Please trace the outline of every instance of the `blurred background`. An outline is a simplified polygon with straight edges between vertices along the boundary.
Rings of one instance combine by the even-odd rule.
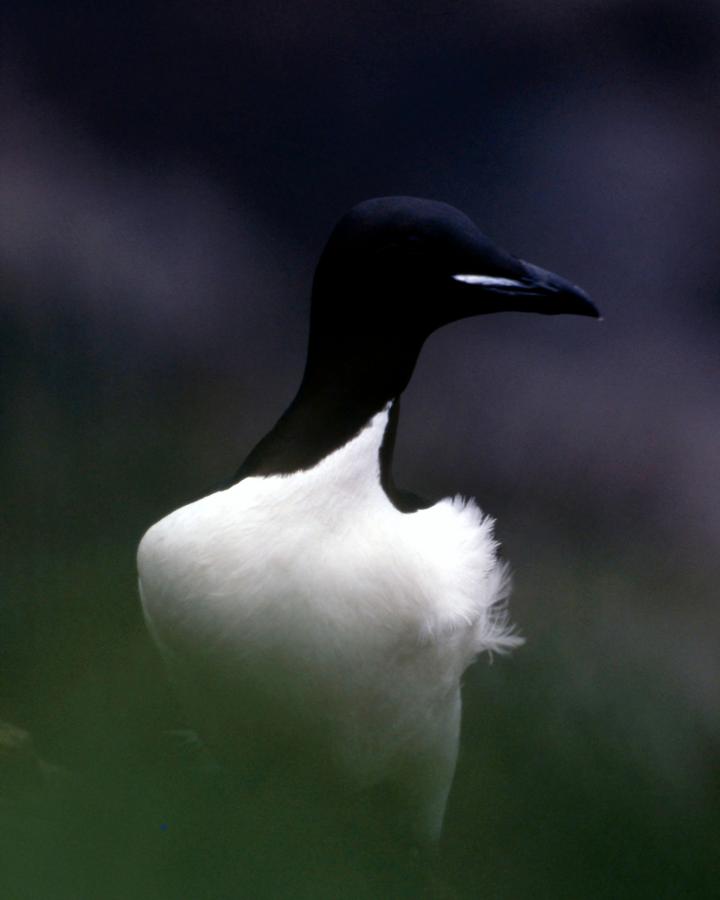
[[[0,154],[0,385],[2,560],[0,575],[0,718],[17,726],[0,741],[1,878],[7,898],[418,897],[410,882],[389,882],[365,860],[314,859],[302,880],[281,881],[283,847],[272,862],[252,862],[238,812],[210,776],[191,774],[166,733],[183,726],[138,612],[134,564],[136,542],[153,521],[229,477],[291,399],[302,371],[313,265],[335,220],[353,204],[372,195],[408,194],[445,200],[464,210],[503,247],[583,285],[602,310],[605,322],[509,314],[460,322],[432,336],[404,400],[396,464],[398,483],[427,496],[471,494],[498,520],[498,535],[516,576],[511,612],[528,644],[509,658],[479,661],[466,677],[463,747],[438,862],[451,896],[473,898],[709,898],[718,894],[720,828],[720,513],[718,351],[720,332],[720,4],[714,0],[554,0],[413,0],[350,2],[45,2],[26,0],[3,13]]]

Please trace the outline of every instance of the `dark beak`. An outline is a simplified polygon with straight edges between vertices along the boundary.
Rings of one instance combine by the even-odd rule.
[[[584,291],[558,275],[521,260],[514,260],[513,274],[493,275],[455,274],[452,279],[471,288],[481,288],[484,296],[482,306],[476,313],[508,311],[534,312],[547,315],[568,314],[588,316],[599,319],[601,314]]]

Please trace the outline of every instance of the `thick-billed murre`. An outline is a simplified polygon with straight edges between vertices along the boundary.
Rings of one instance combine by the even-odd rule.
[[[371,788],[392,798],[391,815],[420,840],[438,837],[455,766],[459,735],[461,675],[480,652],[508,649],[519,642],[506,620],[507,571],[497,557],[492,522],[474,503],[457,497],[432,504],[395,486],[391,468],[399,401],[426,337],[443,325],[470,316],[506,311],[599,316],[582,290],[497,248],[465,215],[443,202],[390,196],[360,203],[338,222],[321,256],[313,284],[309,345],[305,373],[295,400],[249,455],[230,486],[175,511],[150,528],[140,543],[138,561],[144,614],[194,726],[213,753],[253,780],[270,773],[291,785],[349,797]]]

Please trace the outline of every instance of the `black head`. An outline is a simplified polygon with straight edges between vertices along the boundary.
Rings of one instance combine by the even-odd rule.
[[[445,203],[406,197],[390,197],[365,201],[354,208],[337,224],[318,262],[314,283],[309,347],[304,377],[296,398],[272,431],[251,453],[237,476],[286,473],[310,467],[349,440],[387,403],[398,398],[408,383],[424,340],[436,329],[457,319],[486,313],[515,310],[551,314],[570,313],[598,317],[597,310],[582,291],[557,276],[522,261],[494,246],[465,215]],[[397,417],[397,402],[381,450],[382,482],[390,490],[389,469]],[[418,508],[405,500],[400,508]]]
[[[572,314],[599,317],[598,311],[583,291],[556,275],[522,261],[494,245],[467,216],[446,203],[410,197],[391,197],[368,200],[356,206],[338,222],[323,252],[316,271],[313,296],[313,328],[338,334],[341,329],[364,335],[382,329],[386,334],[425,337],[444,324],[469,316],[506,311],[520,311],[547,314]]]

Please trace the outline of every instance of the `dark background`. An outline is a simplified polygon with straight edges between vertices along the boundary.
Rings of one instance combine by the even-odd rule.
[[[492,516],[515,573],[513,616],[529,643],[510,658],[478,663],[466,678],[463,748],[440,857],[447,879],[462,898],[709,898],[717,888],[720,815],[718,602],[720,511],[718,361],[720,329],[720,3],[630,0],[326,2],[24,2],[3,13],[0,149],[0,349],[2,570],[0,574],[0,717],[28,729],[62,787],[10,806],[3,852],[11,897],[237,897],[263,894],[263,872],[247,875],[229,839],[217,850],[223,803],[198,799],[160,735],[181,723],[142,625],[135,588],[134,549],[148,524],[227,477],[290,401],[302,369],[313,264],[335,219],[360,199],[387,194],[423,195],[456,204],[507,249],[582,284],[603,311],[606,321],[509,315],[459,322],[430,339],[404,402],[396,467],[398,482],[425,495],[473,494]],[[358,865],[342,879],[344,893],[388,897]],[[286,896],[334,896],[321,865],[305,895],[296,882]]]

